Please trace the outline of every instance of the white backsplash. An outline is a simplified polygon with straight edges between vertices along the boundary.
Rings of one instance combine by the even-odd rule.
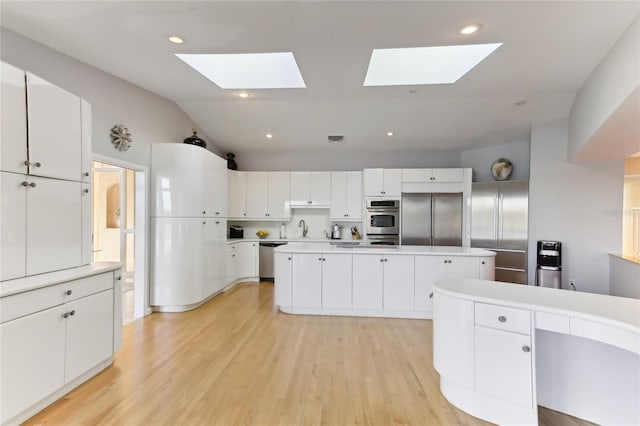
[[[229,220],[227,225],[239,225],[244,227],[244,238],[254,238],[258,229],[267,230],[269,233],[269,239],[276,239],[280,238],[280,228],[282,223],[285,223],[286,238],[298,238],[302,237],[302,230],[299,226],[300,221],[303,220],[308,228],[307,238],[325,238],[324,231],[326,231],[330,236],[331,226],[335,223],[343,225],[342,236],[342,240],[351,240],[351,235],[350,228],[355,225],[363,235],[362,222],[338,222],[329,220],[329,209],[310,209],[300,208],[291,210],[291,220],[286,222],[268,221],[237,221]]]

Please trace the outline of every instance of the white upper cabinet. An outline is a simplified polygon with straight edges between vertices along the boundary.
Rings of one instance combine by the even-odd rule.
[[[27,102],[29,153],[28,157],[30,174],[47,177],[70,180],[82,180],[82,126],[81,103],[80,98],[32,74],[27,71]]]
[[[91,106],[86,100],[81,100],[81,107],[82,129],[81,127],[82,137],[81,170],[82,171],[81,180],[88,183],[91,182],[92,156],[92,111]]]
[[[401,179],[403,183],[460,183],[464,181],[464,169],[460,168],[435,168],[433,169],[402,169],[402,177]]]
[[[227,194],[226,169],[226,162],[209,151],[198,146],[186,144],[170,143],[153,144],[151,148],[151,181],[154,198],[151,215],[155,217],[226,217]]]
[[[28,169],[24,162],[28,160],[27,147],[27,124],[25,75],[23,71],[1,61],[0,76],[1,87],[0,94],[0,119],[2,124],[0,128],[0,143],[1,147],[0,156],[0,170],[17,173],[27,173]]]
[[[331,220],[350,221],[360,221],[362,217],[362,172],[331,172],[331,201],[330,216]]]
[[[329,207],[331,195],[331,172],[290,172],[291,188],[290,198],[292,207]]]
[[[243,218],[247,216],[247,173],[233,170],[228,170],[228,218]]]
[[[254,219],[281,220],[290,218],[290,172],[247,172],[246,179],[246,219]]]
[[[401,169],[364,169],[363,173],[364,195],[370,197],[397,197],[401,196]]]

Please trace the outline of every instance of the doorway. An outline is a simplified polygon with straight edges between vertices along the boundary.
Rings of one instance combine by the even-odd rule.
[[[121,262],[123,266],[122,271],[122,303],[123,325],[145,315],[145,262],[144,232],[145,228],[145,172],[113,164],[107,160],[99,160],[92,163],[93,207],[93,262]]]

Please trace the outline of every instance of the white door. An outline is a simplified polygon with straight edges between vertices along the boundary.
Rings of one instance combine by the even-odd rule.
[[[383,195],[388,196],[401,196],[402,189],[401,188],[401,169],[383,169],[384,179],[384,184]]]
[[[84,265],[91,263],[92,259],[92,237],[93,233],[92,224],[92,202],[91,185],[88,183],[81,183],[81,205],[82,209],[81,230],[81,237],[82,241],[81,246],[81,264]]]
[[[384,196],[384,174],[383,169],[365,169],[363,172],[363,178],[364,196]]]
[[[29,184],[27,188],[27,223],[26,230],[27,264],[26,271],[27,275],[32,275],[80,266],[82,262],[82,184],[78,182],[42,178],[30,176],[26,179]]]
[[[269,172],[269,197],[268,206],[269,218],[274,219],[290,219],[290,172]]]
[[[292,292],[292,296],[293,306],[297,308],[322,308],[322,254],[296,254],[293,259],[292,278],[292,282],[295,283]]]
[[[331,194],[330,217],[334,220],[346,220],[348,213],[348,194],[347,196],[348,188],[348,183],[347,172],[331,172]]]
[[[213,222],[214,231],[213,232],[213,263],[214,267],[213,276],[217,292],[226,286],[225,277],[225,264],[226,242],[226,235],[227,221],[223,218],[217,218],[213,219],[209,219],[208,222]],[[207,263],[211,261],[211,259],[207,259]]]
[[[433,284],[442,279],[446,278],[446,265],[443,258],[436,256],[415,256],[415,301],[414,303],[415,311],[424,312],[433,312]]]
[[[82,131],[81,102],[80,98],[32,74],[27,71],[27,102],[30,174],[55,178],[80,181],[82,177]]]
[[[381,310],[383,307],[383,265],[384,257],[379,255],[368,255],[353,255],[353,309],[368,309]]]
[[[23,183],[28,183],[25,175],[0,172],[0,189],[1,193],[0,214],[0,231],[1,235],[0,244],[0,281],[23,277],[26,273],[26,229],[27,187],[23,187]]]
[[[531,336],[498,330],[484,327],[475,326],[475,386],[477,391],[507,401],[529,408],[533,405],[532,390],[532,361]]]
[[[291,206],[306,206],[312,204],[311,194],[310,190],[311,186],[311,172],[290,172],[290,196]]]
[[[227,217],[227,197],[221,197],[220,194],[227,194],[227,161],[208,151],[203,153],[203,159],[204,163],[203,170],[204,173],[203,178],[203,206],[204,216],[211,217]]]
[[[25,163],[28,159],[27,148],[27,120],[25,82],[25,72],[4,62],[0,62],[0,119],[2,123],[0,127],[0,170],[26,174],[28,169]]]
[[[65,321],[62,316],[65,311],[64,306],[58,306],[40,312],[10,321],[0,325],[0,394],[0,422],[4,422],[26,409],[64,385],[65,345]]]
[[[247,196],[247,173],[230,170],[228,172],[228,216],[231,218],[243,218],[247,216],[246,204]]]
[[[463,182],[464,177],[464,173],[462,168],[437,168],[432,170],[433,182],[443,183],[448,182],[452,182],[454,183],[459,182]]]
[[[237,279],[237,263],[238,256],[237,243],[232,245],[227,245],[226,248],[225,255],[226,259],[225,270],[226,283],[229,284],[233,282]]]
[[[224,254],[220,256],[217,250],[217,228],[220,224],[220,220],[212,218],[202,218],[202,250],[203,262],[202,299],[206,298],[220,290],[224,285],[217,273],[219,269],[219,261],[225,259]]]
[[[268,217],[269,189],[269,172],[246,172],[246,186],[247,190],[246,195],[246,212],[248,218],[264,218]]]
[[[352,256],[343,254],[323,254],[322,269],[322,307],[332,309],[351,309],[352,305]]]
[[[274,255],[274,279],[275,292],[274,301],[275,305],[288,307],[292,306],[292,289],[291,285],[292,263],[292,255],[288,253],[276,253]]]
[[[238,256],[239,260],[238,265],[238,278],[249,278],[258,276],[258,273],[256,269],[256,258],[258,254],[257,246],[257,242],[243,242],[238,242]]]
[[[70,302],[66,306],[66,311],[69,315],[65,320],[67,328],[66,339],[65,383],[69,382],[113,354],[113,340],[114,324],[113,319],[114,311],[113,302],[114,298],[113,289],[105,291]]]
[[[362,220],[362,202],[363,198],[362,189],[362,172],[346,172],[347,176],[346,211],[347,220]]]
[[[329,206],[331,201],[331,172],[310,172],[310,178],[309,189],[311,204],[315,206]]]
[[[385,255],[384,260],[384,268],[383,275],[384,279],[383,286],[383,309],[394,311],[414,311],[414,256],[398,255]]]

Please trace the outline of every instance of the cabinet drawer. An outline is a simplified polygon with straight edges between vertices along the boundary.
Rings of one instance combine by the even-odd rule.
[[[531,328],[531,315],[530,311],[488,304],[475,303],[475,324],[487,327],[529,335]]]
[[[0,299],[0,322],[2,323],[36,312],[108,289],[113,288],[114,272],[108,272],[42,288],[17,294]]]

